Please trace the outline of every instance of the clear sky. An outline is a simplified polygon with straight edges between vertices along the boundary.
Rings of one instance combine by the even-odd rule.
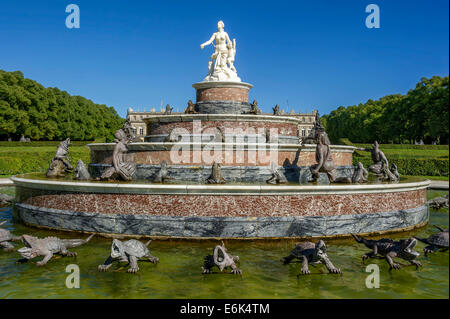
[[[200,51],[200,44],[206,41],[216,29],[217,20],[223,20],[228,34],[237,41],[236,68],[241,79],[254,85],[249,99],[257,99],[261,108],[267,112],[277,103],[286,111],[306,112],[316,109],[325,114],[342,105],[353,105],[390,94],[408,92],[422,77],[445,76],[449,74],[449,9],[447,0],[409,1],[400,0],[288,1],[211,1],[124,1],[103,0],[13,1],[2,1],[0,8],[0,69],[8,71],[21,70],[24,75],[46,86],[57,87],[74,95],[81,95],[96,102],[114,106],[123,118],[128,107],[150,110],[153,106],[159,111],[161,102],[171,104],[176,110],[183,111],[189,99],[195,100],[195,91],[191,84],[201,81],[207,73],[207,63],[213,51],[212,45]],[[66,16],[65,7],[71,3],[77,4],[81,10],[80,29],[68,29],[65,25]],[[366,5],[376,3],[380,9],[380,29],[369,29],[365,27]]]

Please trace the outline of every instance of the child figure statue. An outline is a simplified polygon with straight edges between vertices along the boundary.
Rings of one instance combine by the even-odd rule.
[[[227,44],[228,52],[227,62],[229,66],[229,67],[233,72],[237,73],[237,71],[234,65],[236,50],[236,39],[233,39],[233,42]]]

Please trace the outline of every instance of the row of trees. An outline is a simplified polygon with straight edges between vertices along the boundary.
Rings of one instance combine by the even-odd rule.
[[[430,79],[424,78],[412,89],[405,95],[397,94],[385,96],[376,101],[370,100],[363,104],[345,107],[342,106],[321,118],[331,140],[335,143],[341,138],[347,138],[356,143],[368,143],[376,140],[382,143],[411,143],[422,140],[429,145],[434,141],[440,144],[449,144],[449,77],[434,76]]]
[[[72,96],[67,93],[56,88],[45,88],[34,80],[25,79],[21,71],[11,72],[0,70],[0,140],[12,139],[17,140],[23,135],[34,140],[62,140],[69,137],[73,140],[92,140],[102,138],[111,139],[115,130],[121,127],[124,120],[120,118],[114,108],[96,104],[91,101],[80,96]]]

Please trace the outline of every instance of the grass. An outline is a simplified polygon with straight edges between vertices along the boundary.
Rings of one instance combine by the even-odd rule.
[[[36,172],[42,172],[46,170],[55,154],[57,149],[56,145],[46,146],[37,146],[31,143],[30,145],[10,146],[0,146],[0,177],[5,177],[21,173]],[[78,159],[84,160],[82,162],[88,163],[90,159],[89,148],[85,146],[76,146],[70,146],[68,155],[71,160],[72,165],[75,166]]]
[[[447,176],[417,176],[403,175],[402,177],[419,177],[425,179],[441,181],[449,181],[449,177]]]

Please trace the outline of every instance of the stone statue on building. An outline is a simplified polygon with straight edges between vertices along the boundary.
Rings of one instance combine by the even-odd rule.
[[[193,100],[189,100],[188,103],[188,104],[187,108],[186,108],[184,113],[187,114],[198,114],[198,113],[195,109],[195,104],[191,101]]]
[[[165,108],[165,110],[164,114],[167,115],[171,115],[172,113],[173,107],[172,109],[168,103]]]
[[[258,107],[258,102],[256,100],[252,100],[254,101],[250,104],[250,112],[249,110],[248,114],[254,114],[256,115],[261,114],[261,111]]]
[[[280,109],[278,103],[273,109],[272,107],[273,111],[273,115],[280,115]]]
[[[228,34],[224,30],[224,25],[223,21],[219,21],[217,24],[218,31],[214,33],[209,40],[200,45],[201,49],[208,45],[213,44],[215,49],[208,64],[208,73],[204,80],[205,81],[235,81],[239,82],[242,80],[237,76],[237,72],[234,66],[234,63],[236,51],[236,40],[231,41]],[[215,44],[212,43],[215,41]]]

